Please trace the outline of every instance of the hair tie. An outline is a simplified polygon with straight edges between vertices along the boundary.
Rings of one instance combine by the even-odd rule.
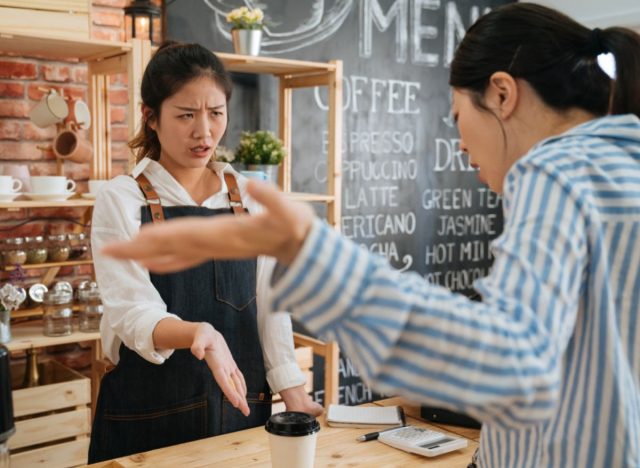
[[[597,56],[603,53],[607,53],[609,48],[604,44],[603,31],[599,28],[594,28],[590,33],[587,39],[587,43],[585,48],[585,52],[590,55]]]

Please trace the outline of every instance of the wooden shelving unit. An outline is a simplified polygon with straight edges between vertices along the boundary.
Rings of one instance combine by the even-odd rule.
[[[283,142],[289,156],[281,164],[279,177],[281,188],[286,192],[291,192],[291,160],[296,157],[292,153],[292,98],[294,89],[324,86],[328,87],[328,117],[327,194],[292,194],[291,198],[304,201],[327,203],[327,222],[335,228],[339,230],[341,213],[341,158],[342,136],[342,61],[316,62],[255,56],[248,56],[215,52],[229,71],[258,74],[271,74],[279,79],[279,135]]]
[[[64,34],[65,25],[54,25],[39,32],[37,27],[24,27],[25,32],[15,30],[29,23],[28,13],[16,14],[20,20],[8,24],[0,18],[0,53],[11,55],[42,58],[54,60],[70,60],[87,63],[88,73],[88,103],[91,110],[92,123],[90,132],[94,153],[90,166],[89,178],[94,179],[111,179],[111,121],[109,97],[109,77],[114,74],[127,73],[129,86],[129,136],[133,135],[136,129],[133,122],[140,122],[140,96],[139,85],[144,67],[149,59],[152,50],[148,41],[134,40],[130,43],[100,41]],[[30,321],[12,325],[12,340],[6,345],[11,352],[29,351],[38,348],[81,342],[91,343],[92,365],[92,389],[86,403],[96,400],[99,379],[97,363],[102,356],[99,332],[86,333],[77,331],[65,337],[44,337],[41,322]],[[90,425],[90,408],[83,408],[87,424],[80,432],[84,432],[84,438],[68,443],[57,434],[51,436],[46,446],[23,447],[20,453],[12,455],[12,461],[18,464],[28,465],[35,462],[49,466],[74,466],[86,462],[87,436]],[[0,209],[8,212],[26,209],[45,209],[76,208],[85,210],[80,216],[84,223],[89,223],[94,200],[77,196],[71,199],[62,201],[38,201],[22,199],[0,203]],[[62,267],[92,264],[91,259],[30,265],[22,265],[24,269],[43,269],[44,273],[41,282],[49,285]],[[11,317],[22,319],[42,316],[42,306],[15,311]],[[57,407],[51,405],[45,396],[46,408],[58,413]],[[38,418],[26,420],[29,424],[38,422]],[[11,271],[14,267],[6,266],[3,271]],[[73,14],[60,13],[67,19]],[[48,387],[42,387],[41,392],[49,392]],[[56,30],[56,34],[48,34],[51,29]],[[49,6],[48,0],[42,5]]]
[[[80,260],[75,260],[60,262],[49,262],[37,264],[25,264],[19,267],[25,270],[34,269],[39,269],[60,268],[70,266],[86,265],[90,265],[94,262],[90,259],[84,259]],[[13,265],[9,265],[2,267],[4,271],[14,271],[17,267]]]

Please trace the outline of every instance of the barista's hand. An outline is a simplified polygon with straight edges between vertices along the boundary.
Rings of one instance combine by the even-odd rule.
[[[196,358],[200,360],[204,358],[214,377],[224,394],[233,406],[238,409],[247,417],[250,411],[246,399],[247,389],[244,377],[234,360],[223,336],[208,323],[199,323],[191,347],[191,352]]]
[[[138,235],[132,241],[112,243],[103,248],[103,253],[117,258],[137,260],[152,271],[165,272],[181,270],[198,264],[212,258],[221,259],[250,258],[265,255],[276,257],[282,264],[290,264],[302,246],[314,219],[314,213],[310,205],[290,201],[272,185],[251,180],[248,185],[249,194],[266,209],[261,214],[249,216],[219,216],[208,218],[183,218],[167,221],[156,225],[151,223],[142,226]]]

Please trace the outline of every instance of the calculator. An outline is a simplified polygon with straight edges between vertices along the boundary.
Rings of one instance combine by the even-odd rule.
[[[467,447],[467,440],[439,432],[412,426],[404,426],[399,428],[380,432],[378,440],[388,445],[408,452],[430,457],[440,455],[455,450],[461,449]]]

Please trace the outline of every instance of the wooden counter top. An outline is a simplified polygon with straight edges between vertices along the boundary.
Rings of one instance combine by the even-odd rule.
[[[400,467],[404,468],[417,467],[441,468],[464,467],[470,462],[471,457],[478,445],[479,431],[442,425],[434,426],[414,417],[419,414],[419,407],[397,398],[393,398],[374,403],[383,406],[387,406],[402,403],[408,416],[407,423],[413,425],[461,435],[461,431],[468,435],[470,440],[467,448],[432,458],[427,458],[397,450],[377,441],[357,442],[356,437],[369,431],[365,429],[333,428],[326,425],[324,416],[320,417],[321,430],[318,434],[315,462],[315,467]],[[153,467],[178,467],[185,468],[214,466],[218,468],[227,467],[270,467],[270,454],[267,434],[262,427],[247,430],[160,449],[90,465],[93,468]],[[446,427],[456,430],[444,429]]]

